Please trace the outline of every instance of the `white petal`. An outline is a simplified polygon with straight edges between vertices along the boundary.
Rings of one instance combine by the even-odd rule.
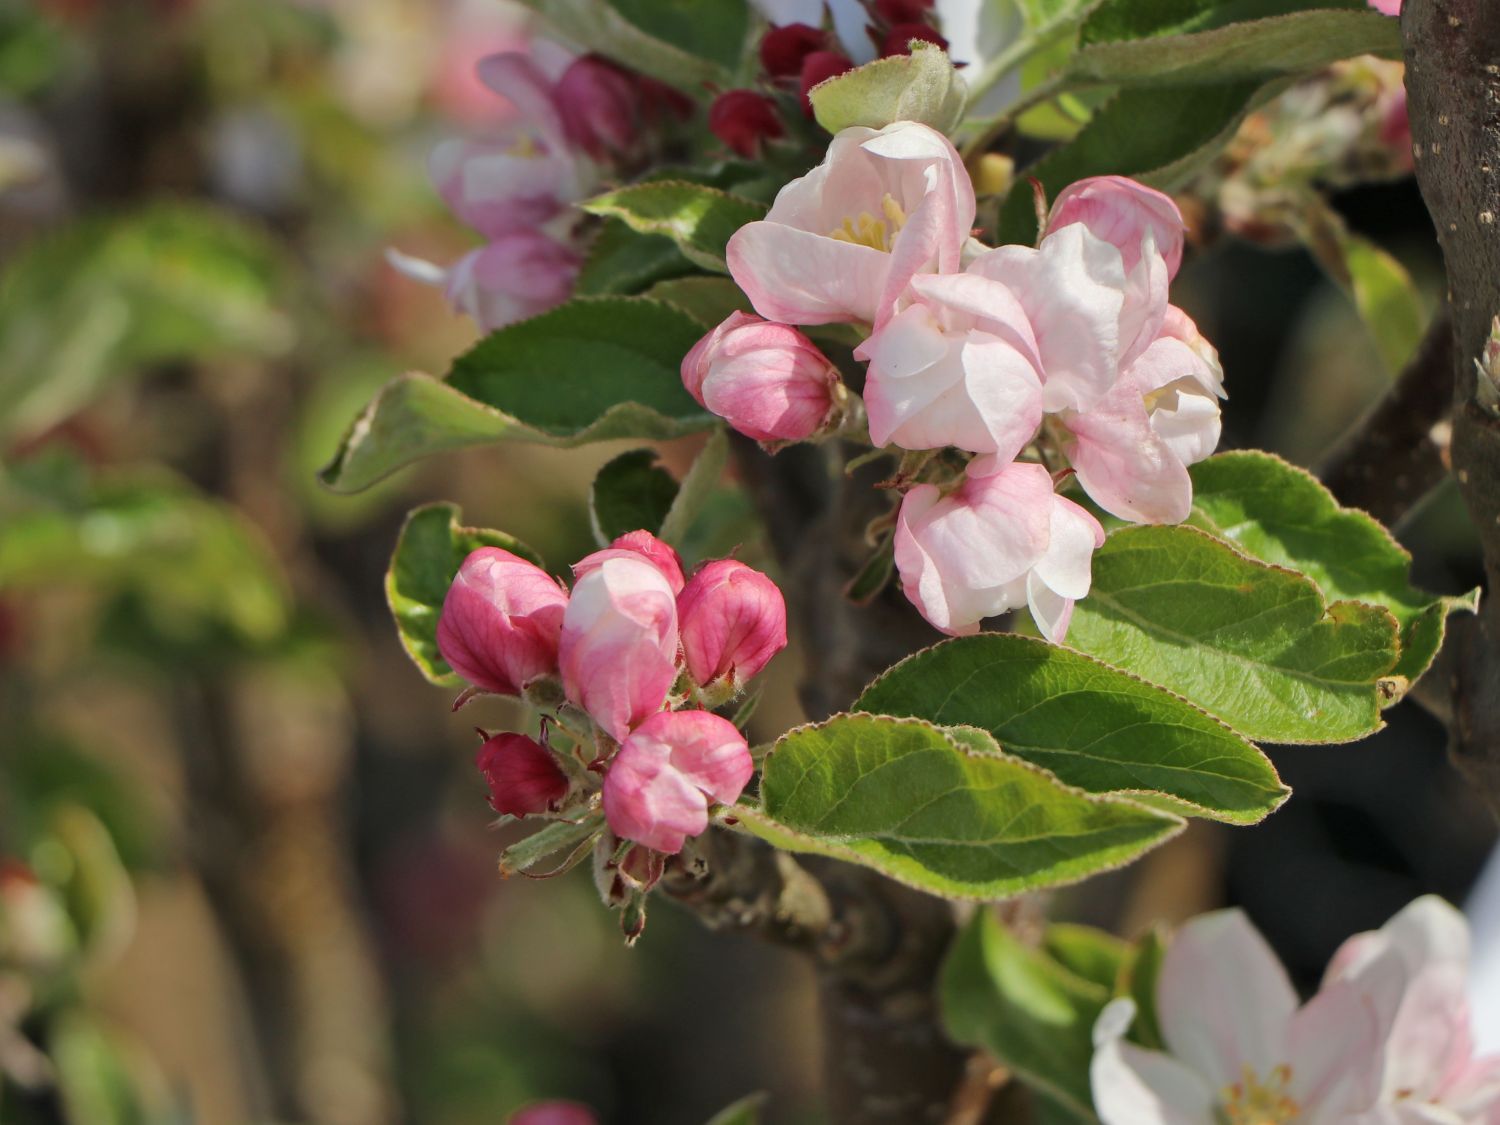
[[[1090,1070],[1091,1089],[1096,1110],[1103,1125],[1213,1125],[1213,1095],[1201,1078],[1180,1062],[1160,1052],[1146,1050],[1124,1041],[1123,1034],[1135,1007],[1127,998],[1108,1003],[1094,1026],[1095,1051]]]
[[[1080,599],[1088,594],[1091,582],[1091,561],[1094,550],[1103,545],[1104,535],[1102,527],[1087,511],[1062,496],[1054,501],[1050,522],[1050,538],[1046,553],[1035,568],[1035,573],[1050,589],[1067,598]]]
[[[421,283],[440,287],[447,284],[449,274],[448,270],[434,263],[408,255],[393,248],[386,248],[385,255],[387,262],[402,275]]]
[[[1382,1066],[1382,1045],[1373,1008],[1357,989],[1347,984],[1336,984],[1319,992],[1294,1015],[1289,1026],[1285,1061],[1292,1067],[1288,1093],[1313,1119],[1332,1118],[1340,1114],[1364,1110],[1374,1104],[1380,1089]]]

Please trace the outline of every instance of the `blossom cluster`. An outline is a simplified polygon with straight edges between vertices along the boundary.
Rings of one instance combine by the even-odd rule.
[[[1164,957],[1156,989],[1156,1015],[1165,1050],[1149,1050],[1125,1039],[1135,1013],[1133,1000],[1111,1001],[1097,1020],[1091,1078],[1095,1106],[1103,1125],[1275,1125],[1493,1125],[1500,1120],[1500,1054],[1476,1059],[1466,990],[1470,940],[1463,916],[1440,899],[1430,896],[1413,901],[1381,929],[1349,938],[1336,953],[1317,993],[1300,1007],[1287,974],[1259,933],[1238,910],[1199,916],[1184,926]]]
[[[973,238],[976,196],[962,159],[945,136],[922,123],[899,122],[881,129],[850,127],[834,137],[823,164],[782,188],[765,219],[739,229],[727,246],[728,269],[759,315],[736,313],[695,347],[682,364],[684,383],[697,399],[739,431],[764,442],[808,441],[845,427],[855,395],[800,325],[854,324],[865,336],[853,356],[866,364],[862,399],[872,445],[927,455],[897,483],[904,489],[894,536],[895,562],[907,595],[933,626],[952,635],[975,632],[981,620],[1025,604],[1050,640],[1064,639],[1075,600],[1089,591],[1092,553],[1105,538],[1098,519],[1055,487],[1072,476],[1098,507],[1124,521],[1181,522],[1191,509],[1189,465],[1210,455],[1219,439],[1222,374],[1215,351],[1167,294],[1184,252],[1184,223],[1171,198],[1126,178],[1104,177],[1074,183],[1053,202],[1038,246],[986,247]]]
[[[786,644],[786,611],[780,591],[768,577],[731,558],[707,563],[687,578],[676,551],[647,531],[631,532],[575,564],[572,591],[535,565],[499,547],[480,547],[465,558],[445,598],[436,632],[441,656],[472,686],[459,702],[475,692],[519,696],[553,713],[574,744],[560,749],[550,737],[551,719],[543,721],[540,741],[516,732],[487,736],[476,763],[490,786],[492,808],[510,816],[574,815],[600,803],[613,834],[661,853],[675,853],[707,827],[710,804],[734,804],[754,770],[747,742],[733,723],[707,710],[731,700]]]

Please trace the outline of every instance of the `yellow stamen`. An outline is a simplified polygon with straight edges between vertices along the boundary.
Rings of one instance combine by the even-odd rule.
[[[1299,1119],[1302,1107],[1286,1093],[1292,1074],[1290,1066],[1281,1064],[1271,1070],[1263,1082],[1247,1064],[1242,1069],[1242,1080],[1224,1088],[1220,1096],[1224,1119],[1228,1125],[1286,1125]]]
[[[864,245],[883,252],[890,252],[890,243],[907,221],[906,213],[888,192],[882,200],[883,219],[865,211],[852,218],[845,218],[842,225],[829,233],[829,237],[854,244]]]

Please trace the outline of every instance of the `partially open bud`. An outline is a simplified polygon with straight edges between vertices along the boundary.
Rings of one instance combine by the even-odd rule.
[[[838,52],[825,50],[813,52],[805,58],[800,78],[800,94],[804,112],[809,117],[814,116],[809,95],[812,88],[825,80],[838,76],[854,68],[853,62],[846,56]]]
[[[500,548],[484,547],[473,551],[463,562],[445,598],[435,634],[440,654],[458,674],[482,691],[519,696],[529,682],[557,672],[559,641],[568,595],[558,582],[534,565]]]
[[[658,567],[645,558],[626,551],[619,556],[606,558],[579,579],[569,600],[562,628],[560,662],[567,698],[587,712],[606,733],[622,742],[634,727],[661,708],[675,680],[678,643],[675,591]]]
[[[791,23],[769,29],[761,41],[759,53],[763,68],[771,77],[782,78],[799,76],[807,56],[827,46],[828,38],[823,29],[800,23]]]
[[[639,94],[632,76],[612,63],[598,56],[586,55],[571,63],[558,80],[552,94],[569,141],[597,159],[607,152],[627,152],[639,138],[638,109]]]
[[[1149,232],[1167,267],[1169,277],[1175,275],[1180,265],[1183,251],[1185,225],[1176,203],[1167,195],[1131,179],[1119,176],[1101,176],[1081,180],[1064,189],[1053,202],[1047,226],[1048,234],[1075,223],[1082,223],[1093,235],[1114,245],[1120,250],[1125,271],[1128,275],[1140,260],[1145,236]]]
[[[687,670],[697,685],[704,686],[726,679],[737,691],[787,645],[786,608],[781,592],[771,578],[737,561],[728,559],[707,563],[692,577],[678,599],[679,628]]]
[[[681,850],[687,837],[697,836],[707,829],[709,801],[730,804],[737,800],[754,771],[748,743],[730,721],[705,711],[680,711],[655,714],[625,741],[608,769],[603,788],[603,806],[608,823],[615,834],[661,852],[674,854]]]
[[[592,553],[573,566],[575,578],[580,579],[598,567],[605,559],[616,558],[643,557],[657,567],[667,579],[675,595],[684,588],[684,577],[680,558],[674,548],[646,530],[639,530],[617,537],[609,547]]]
[[[756,157],[765,141],[777,139],[784,135],[784,126],[775,103],[764,95],[751,90],[735,89],[719,94],[710,107],[708,122],[711,132],[734,152],[746,158]]]
[[[684,358],[681,369],[684,385],[697,401],[741,433],[762,442],[807,440],[826,427],[835,410],[840,382],[838,371],[808,337],[790,326],[768,322],[755,315],[737,311],[701,339]]]
[[[519,817],[555,811],[569,790],[569,781],[550,751],[529,737],[513,733],[503,733],[487,739],[477,754],[476,763],[489,788],[491,806],[497,813]]]

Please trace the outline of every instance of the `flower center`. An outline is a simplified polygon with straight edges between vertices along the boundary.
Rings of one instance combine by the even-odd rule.
[[[1225,1087],[1220,1096],[1223,1117],[1227,1125],[1281,1125],[1298,1120],[1302,1109],[1286,1092],[1292,1075],[1290,1066],[1281,1064],[1272,1068],[1264,1080],[1260,1079],[1248,1064],[1242,1067],[1242,1079]]]
[[[845,218],[842,225],[829,233],[829,238],[870,247],[883,252],[890,252],[891,242],[907,221],[906,213],[890,194],[886,193],[881,202],[883,217],[877,217],[866,210],[853,218]]]

